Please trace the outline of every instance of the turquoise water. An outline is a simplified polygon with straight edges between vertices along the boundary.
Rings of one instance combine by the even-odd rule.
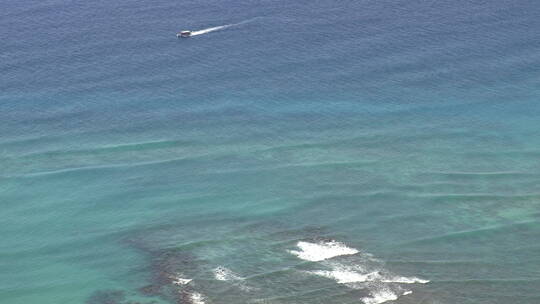
[[[122,1],[7,1],[0,23],[0,302],[13,304],[286,303],[400,303],[540,303],[540,107],[538,103],[540,74],[539,7],[533,1],[410,3],[405,1],[313,2]],[[175,39],[176,32],[183,29],[201,30],[229,24],[233,25],[186,39]]]

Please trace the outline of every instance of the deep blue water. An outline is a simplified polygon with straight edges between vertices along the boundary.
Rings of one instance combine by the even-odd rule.
[[[13,304],[286,303],[362,304],[540,303],[540,6],[534,1],[128,1],[5,1],[0,16],[0,302]],[[226,25],[220,29],[186,39],[176,39],[177,31],[188,29],[196,31]]]

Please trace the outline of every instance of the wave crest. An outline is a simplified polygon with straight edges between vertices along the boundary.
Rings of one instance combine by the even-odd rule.
[[[288,251],[303,260],[318,262],[327,269],[323,270],[308,271],[308,273],[331,279],[352,289],[363,289],[369,291],[369,296],[360,299],[365,304],[380,304],[389,301],[397,300],[401,296],[411,294],[413,291],[401,289],[400,284],[424,284],[430,281],[414,277],[408,277],[396,275],[385,269],[383,262],[374,258],[369,253],[363,253],[355,257],[352,263],[350,258],[347,262],[332,260],[328,260],[334,257],[345,255],[354,255],[361,252],[357,249],[345,246],[345,244],[335,241],[315,243],[300,242],[296,245],[301,249]]]
[[[295,255],[301,259],[314,262],[326,260],[337,256],[348,255],[352,255],[360,252],[356,249],[348,247],[344,244],[336,241],[321,242],[317,243],[312,243],[300,241],[297,245],[301,250],[290,250],[289,252]]]

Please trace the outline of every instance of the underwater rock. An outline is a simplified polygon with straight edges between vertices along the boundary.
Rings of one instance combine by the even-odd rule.
[[[147,285],[140,288],[138,290],[140,293],[146,296],[154,296],[159,295],[161,291],[161,287],[157,285],[154,285],[150,284],[152,285]]]
[[[173,284],[177,279],[179,273],[183,272],[184,270],[193,268],[193,257],[177,250],[165,250],[155,255],[154,261],[153,261],[151,266],[153,283],[156,285],[160,286]]]
[[[120,290],[100,290],[93,293],[85,302],[85,304],[157,304],[157,301],[143,302],[126,300],[126,297],[124,292]]]
[[[100,290],[95,292],[84,302],[87,304],[121,304],[123,300],[124,302],[125,296],[125,295],[123,291],[117,290]]]

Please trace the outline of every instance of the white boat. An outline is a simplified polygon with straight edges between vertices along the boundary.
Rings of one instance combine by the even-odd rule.
[[[182,31],[178,33],[177,34],[177,38],[186,38],[190,37],[192,32],[185,30],[187,31]]]

